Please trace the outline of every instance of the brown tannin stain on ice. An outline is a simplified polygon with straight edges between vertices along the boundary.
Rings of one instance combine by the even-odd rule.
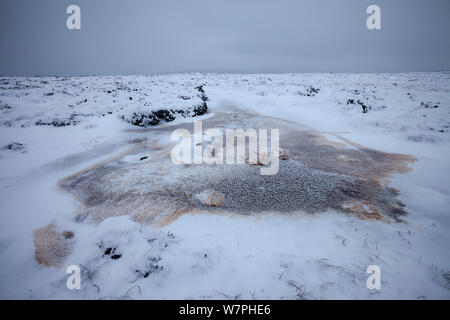
[[[278,173],[272,176],[261,176],[259,165],[173,165],[169,154],[173,144],[158,145],[156,141],[139,140],[131,142],[129,150],[60,181],[60,186],[74,195],[82,203],[76,221],[89,221],[97,223],[110,216],[130,215],[138,222],[160,226],[165,225],[186,213],[194,211],[229,212],[246,215],[273,212],[291,214],[299,211],[312,214],[319,213],[331,208],[362,219],[389,221],[400,221],[400,216],[405,215],[404,206],[396,197],[399,192],[386,186],[391,174],[409,172],[408,164],[416,160],[408,155],[387,153],[363,147],[345,139],[340,134],[323,134],[292,122],[265,116],[235,108],[228,108],[203,121],[203,131],[209,128],[280,128],[280,147],[285,151]],[[145,135],[151,133],[152,137],[170,135],[173,130],[183,127],[193,133],[193,123],[131,130]],[[221,197],[220,206],[209,206],[197,196],[206,190],[211,190]],[[331,135],[333,140],[327,139]]]
[[[64,261],[65,257],[70,254],[72,247],[72,240],[75,234],[71,231],[59,231],[54,224],[50,224],[34,231],[35,259],[39,264],[47,266],[53,266],[60,267]]]

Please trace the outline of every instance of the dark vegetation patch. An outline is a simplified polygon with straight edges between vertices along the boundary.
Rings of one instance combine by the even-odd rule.
[[[5,146],[4,148],[9,150],[18,151],[24,151],[25,149],[25,147],[22,143],[14,142]]]
[[[163,270],[163,265],[160,264],[161,258],[160,256],[148,256],[147,259],[146,267],[143,271],[139,269],[135,270],[137,276],[136,280],[140,278],[146,278],[151,274]]]
[[[151,111],[147,113],[133,113],[130,122],[131,124],[142,127],[154,126],[160,123],[162,120],[168,122],[175,120],[177,115],[180,115],[184,117],[193,117],[202,115],[207,113],[207,106],[204,101],[203,104],[191,108],[183,109],[162,109],[155,111]]]
[[[62,127],[79,124],[77,123],[81,122],[77,119],[77,114],[73,114],[67,119],[62,119],[44,120],[38,119],[35,123],[36,126],[45,126]]]
[[[163,108],[155,111],[143,112],[137,112],[133,113],[129,121],[132,124],[137,126],[144,127],[154,126],[158,124],[162,121],[170,122],[176,119],[177,115],[184,117],[194,117],[202,115],[207,113],[208,108],[206,102],[208,99],[203,88],[203,85],[196,87],[196,89],[199,93],[203,103],[194,106],[189,108],[177,108],[165,109]],[[182,100],[190,100],[191,98],[187,96],[179,96],[178,98]],[[124,116],[121,118],[125,120]]]
[[[360,105],[363,111],[363,113],[367,113],[371,108],[371,107],[366,105],[365,103],[360,100],[348,99],[347,101],[347,105],[356,105],[354,104]]]
[[[5,111],[11,110],[12,108],[9,104],[5,103],[2,103],[0,100],[0,110]]]
[[[303,91],[299,91],[298,94],[303,96],[312,97],[316,96],[319,93],[320,89],[318,88],[312,87],[314,86],[309,86]]]

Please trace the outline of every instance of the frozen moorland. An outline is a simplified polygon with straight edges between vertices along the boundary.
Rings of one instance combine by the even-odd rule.
[[[404,74],[296,74],[270,75],[184,74],[137,76],[65,77],[3,77],[0,83],[0,299],[387,299],[450,299],[450,73],[408,73]],[[202,120],[206,128],[280,128],[283,157],[278,175],[265,178],[259,174],[259,165],[174,165],[169,156],[171,148],[170,133],[177,128],[186,128],[192,132],[194,120]],[[81,290],[70,290],[66,288],[67,268],[70,264],[81,267]],[[375,264],[381,268],[381,289],[368,290],[366,268]]]

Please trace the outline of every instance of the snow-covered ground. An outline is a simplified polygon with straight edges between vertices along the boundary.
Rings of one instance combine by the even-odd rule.
[[[315,74],[249,75],[185,74],[138,76],[0,78],[0,298],[17,299],[63,298],[206,299],[333,299],[338,298],[361,299],[450,299],[450,73],[409,73],[405,74]],[[106,188],[134,185],[132,179],[145,179],[147,172],[129,174],[129,168],[148,155],[150,164],[134,167],[158,170],[151,165],[164,166],[158,152],[164,152],[171,142],[166,136],[178,125],[190,126],[193,120],[222,121],[222,126],[233,125],[233,117],[244,117],[239,111],[248,112],[247,117],[304,128],[348,149],[372,148],[383,152],[410,155],[418,161],[405,163],[412,171],[388,174],[388,186],[398,190],[397,199],[403,203],[406,213],[399,223],[392,219],[365,220],[332,208],[313,213],[302,210],[259,212],[216,211],[199,208],[179,214],[158,226],[135,218],[137,213],[104,215],[96,221],[79,218],[86,209],[78,194],[61,187],[61,180],[93,174],[101,162],[109,170],[121,169],[117,177],[100,181]],[[80,265],[82,272],[81,290],[67,290],[66,282],[68,265]],[[381,290],[369,290],[366,285],[368,265],[378,265],[381,269]],[[177,187],[187,169],[166,170],[160,186]],[[53,256],[36,259],[36,248],[46,251],[49,247],[55,249]],[[136,115],[144,115],[149,121],[134,122],[145,128],[131,124]],[[204,114],[201,108],[207,96],[208,113]],[[108,177],[94,175],[88,186],[93,186],[96,179]],[[111,209],[126,208],[119,200]],[[146,144],[158,144],[157,148],[147,149]],[[139,207],[151,212],[151,204]],[[152,113],[163,109],[175,112]],[[87,194],[100,191],[88,189]]]

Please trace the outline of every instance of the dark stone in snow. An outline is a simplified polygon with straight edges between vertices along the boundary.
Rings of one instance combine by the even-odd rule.
[[[115,260],[120,258],[121,256],[121,254],[115,254],[116,250],[115,246],[114,248],[112,247],[108,247],[110,248],[106,248],[105,252],[104,250],[104,255],[111,255],[111,259]]]
[[[24,146],[22,143],[14,142],[9,144],[6,147],[7,149],[16,151],[20,151],[24,150],[25,147]]]
[[[11,105],[6,104],[0,104],[0,110],[9,110],[13,108],[10,106]]]
[[[363,113],[367,113],[369,111],[370,107],[366,106],[361,100],[357,100],[356,104],[358,104],[362,107],[363,111]],[[348,99],[347,101],[347,105],[351,104],[355,104],[355,100],[353,99]]]
[[[359,100],[358,99],[358,104],[361,105],[362,109],[363,109],[363,113],[367,113],[369,108],[362,102]]]

